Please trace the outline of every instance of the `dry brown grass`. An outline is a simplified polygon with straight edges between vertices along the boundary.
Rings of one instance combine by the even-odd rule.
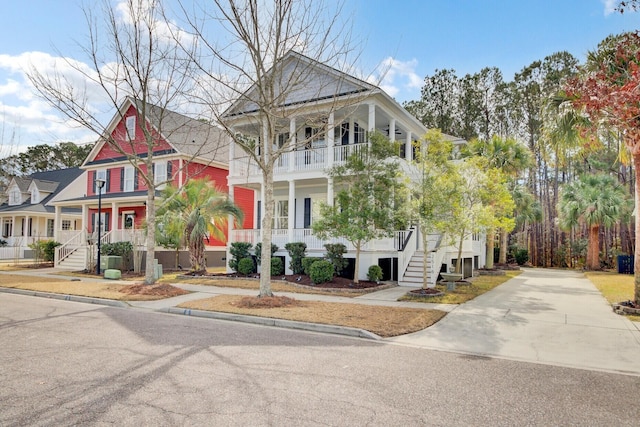
[[[89,282],[72,281],[47,277],[43,278],[32,276],[16,274],[2,274],[0,277],[0,286],[10,288],[62,294],[69,295],[74,295],[105,299],[128,301],[151,300],[156,300],[164,298],[164,296],[154,295],[144,295],[136,294],[130,295],[123,292],[128,285],[113,283]]]
[[[175,273],[171,275],[166,275],[158,282],[163,283],[184,283],[200,285],[224,287],[233,288],[255,290],[259,290],[259,281],[255,279],[229,278],[222,277],[210,278],[188,277],[190,278],[177,278]],[[366,291],[346,291],[334,290],[330,291],[318,289],[303,288],[283,281],[277,281],[271,280],[271,291],[276,292],[301,293],[309,294],[326,295],[346,297],[357,297],[369,293]]]
[[[634,275],[620,274],[609,272],[586,272],[585,275],[596,287],[602,294],[608,302],[612,304],[634,299]],[[626,315],[630,320],[640,322],[640,316],[634,315]]]
[[[470,300],[478,296],[519,275],[522,271],[510,270],[504,275],[500,276],[484,275],[478,276],[473,278],[470,284],[456,284],[456,291],[447,291],[445,285],[437,285],[436,288],[446,294],[438,297],[432,297],[412,296],[408,294],[398,299],[402,301],[422,302],[431,303],[456,304],[461,304]]]
[[[230,295],[223,295],[210,298],[183,303],[179,307],[192,309],[222,312],[315,323],[327,324],[351,327],[367,330],[383,337],[390,337],[410,333],[429,327],[446,315],[444,311],[422,309],[374,306],[355,304],[303,301],[288,306],[269,308],[245,308],[241,306],[241,300],[246,297]]]

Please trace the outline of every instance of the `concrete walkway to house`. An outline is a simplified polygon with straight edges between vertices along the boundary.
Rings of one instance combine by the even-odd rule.
[[[430,328],[414,333],[388,339],[393,342],[413,345],[426,348],[580,368],[640,374],[640,325],[614,313],[611,307],[591,282],[578,272],[547,269],[525,269],[521,275],[451,311],[445,318]]]

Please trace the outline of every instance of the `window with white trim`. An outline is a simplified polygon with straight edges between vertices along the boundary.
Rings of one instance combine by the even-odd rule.
[[[167,181],[167,163],[165,162],[156,162],[154,165],[154,183],[157,185],[166,181]]]
[[[125,121],[125,125],[127,134],[127,137],[132,141],[135,137],[135,131],[136,117],[134,115],[126,117]]]
[[[126,192],[130,192],[134,191],[134,180],[135,174],[133,166],[126,166],[124,167],[123,186],[123,191]]]
[[[32,204],[36,204],[40,202],[40,194],[37,188],[32,188],[31,193],[31,202]]]
[[[61,224],[61,228],[64,232],[65,231],[71,230],[71,220],[62,220]]]
[[[105,169],[101,169],[96,171],[95,175],[95,179],[97,180],[99,179],[104,181],[105,183],[100,191],[97,186],[97,184],[95,188],[96,194],[98,194],[98,190],[102,195],[106,193],[108,183],[107,182],[107,170]]]
[[[21,193],[19,189],[17,188],[13,188],[9,193],[9,205],[17,205],[21,203],[22,202],[21,197]]]
[[[288,229],[288,200],[277,200],[275,204],[274,221],[274,229]]]
[[[54,220],[52,219],[47,219],[47,237],[53,237],[54,235]]]

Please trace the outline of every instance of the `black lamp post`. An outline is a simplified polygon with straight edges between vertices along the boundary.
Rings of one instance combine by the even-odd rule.
[[[100,276],[100,261],[101,239],[101,201],[102,189],[107,181],[99,178],[95,180],[96,187],[98,191],[98,208],[97,223],[98,227],[97,244],[97,257],[96,274]]]

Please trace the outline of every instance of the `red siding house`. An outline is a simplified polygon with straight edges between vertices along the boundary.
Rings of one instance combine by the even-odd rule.
[[[81,209],[82,226],[80,230],[56,230],[55,238],[62,244],[57,250],[55,263],[58,268],[79,269],[87,268],[97,235],[97,223],[101,221],[101,243],[128,241],[141,247],[145,246],[145,232],[143,226],[146,215],[147,186],[131,162],[131,153],[142,159],[148,155],[144,131],[150,132],[154,136],[153,157],[153,168],[154,181],[158,186],[156,196],[160,196],[160,191],[168,182],[180,187],[191,179],[209,177],[221,191],[228,193],[228,165],[230,140],[222,130],[207,123],[150,105],[146,106],[147,123],[138,123],[141,116],[138,112],[141,106],[127,98],[107,127],[108,138],[100,139],[81,167],[86,171],[86,181],[83,194],[61,194],[55,204],[56,209],[75,207]],[[245,226],[253,225],[254,191],[240,187],[234,187],[235,199],[245,213]],[[209,239],[205,241],[208,265],[224,265],[225,242]],[[172,265],[173,252],[157,246],[157,258]],[[104,180],[101,197],[101,211],[98,211],[98,190],[95,179]],[[147,171],[143,164],[141,173]]]

